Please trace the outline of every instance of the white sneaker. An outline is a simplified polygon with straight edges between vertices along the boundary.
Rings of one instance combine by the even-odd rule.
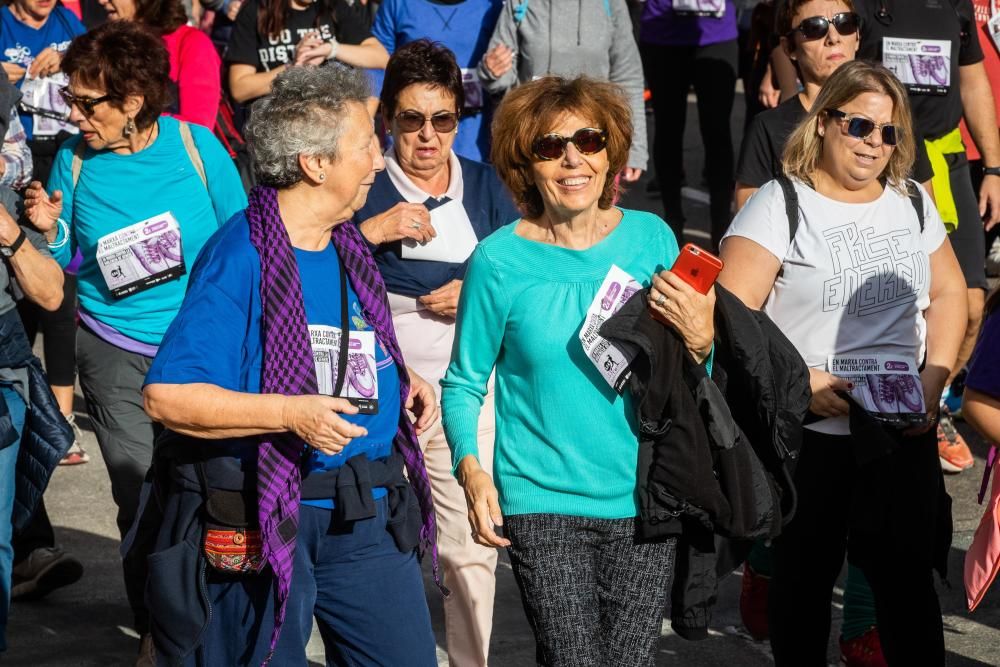
[[[64,416],[74,432],[74,441],[64,457],[60,460],[59,465],[63,466],[83,464],[90,461],[90,457],[82,447],[80,443],[83,438],[82,432],[75,420],[75,414],[71,413]]]

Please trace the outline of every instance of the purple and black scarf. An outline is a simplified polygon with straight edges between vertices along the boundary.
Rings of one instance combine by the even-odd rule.
[[[250,229],[250,240],[260,255],[263,332],[263,360],[261,392],[288,395],[318,394],[318,387],[297,263],[289,236],[280,216],[276,189],[258,186],[251,191],[246,212]],[[274,625],[267,662],[276,646],[285,615],[292,573],[300,504],[300,466],[307,451],[305,444],[294,432],[261,436],[258,454],[258,508],[264,561],[269,564],[274,574],[276,599]],[[333,229],[332,240],[348,277],[356,291],[365,319],[373,329],[395,363],[399,375],[401,406],[405,405],[409,390],[409,378],[396,338],[383,281],[364,239],[353,224],[343,223]],[[414,428],[405,411],[401,409],[398,427],[393,443],[404,459],[409,481],[417,496],[422,516],[420,539],[421,551],[431,550],[435,580],[440,584],[436,544],[436,528],[430,484]]]

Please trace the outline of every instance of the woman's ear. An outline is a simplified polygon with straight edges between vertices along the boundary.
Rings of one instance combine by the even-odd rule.
[[[816,121],[817,125],[816,131],[819,137],[825,137],[825,124],[826,114],[822,112],[817,115]]]
[[[142,109],[144,104],[144,96],[140,95],[127,95],[122,103],[122,110],[128,117],[134,119]]]
[[[315,155],[299,154],[298,161],[300,169],[306,181],[314,185],[318,185],[326,180],[328,171],[332,170],[332,161],[327,157]]]
[[[794,47],[794,42],[786,36],[780,36],[780,45],[783,51],[790,60],[796,60]]]

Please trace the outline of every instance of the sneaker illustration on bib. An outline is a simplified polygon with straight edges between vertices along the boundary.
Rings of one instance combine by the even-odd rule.
[[[167,231],[159,236],[156,241],[157,246],[161,254],[165,259],[179,264],[183,259],[180,239],[180,235],[174,231]]]
[[[889,382],[887,376],[877,375],[867,375],[866,379],[871,396],[878,412],[882,413],[893,414],[898,412],[898,399],[895,386]]]
[[[375,371],[368,355],[355,353],[351,353],[348,357],[347,372],[347,380],[354,389],[364,398],[372,398],[375,394],[377,382]]]
[[[929,84],[936,83],[939,85],[947,85],[948,81],[948,68],[943,57],[936,55],[910,55],[909,58],[910,67],[914,75],[915,82],[919,84]]]
[[[161,251],[158,243],[158,239],[146,239],[130,245],[130,248],[133,254],[147,273],[147,275],[154,275],[171,268]]]
[[[922,387],[918,385],[917,377],[910,375],[887,376],[886,381],[891,382],[894,387],[896,396],[901,404],[911,413],[920,413],[924,412],[922,396]]]

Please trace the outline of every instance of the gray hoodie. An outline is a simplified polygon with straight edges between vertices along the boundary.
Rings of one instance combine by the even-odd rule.
[[[631,106],[634,131],[628,166],[645,170],[648,159],[645,112],[643,97],[644,80],[641,62],[625,0],[529,0],[522,20],[517,21],[518,7],[526,0],[506,0],[490,41],[488,51],[502,42],[515,52],[512,69],[498,78],[492,76],[481,62],[478,72],[486,90],[494,94],[505,92],[517,84],[548,74],[571,77],[583,74],[617,83],[625,89]]]

